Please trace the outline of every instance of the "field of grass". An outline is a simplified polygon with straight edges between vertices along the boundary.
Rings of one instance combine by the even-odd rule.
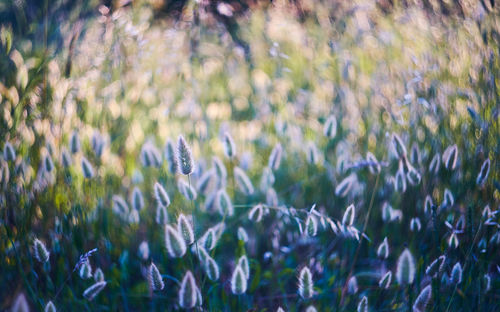
[[[500,311],[500,17],[498,9],[486,1],[468,1],[463,16],[433,14],[420,5],[398,6],[384,13],[374,1],[300,1],[306,16],[287,1],[276,1],[270,6],[252,8],[237,17],[232,29],[207,12],[207,1],[189,1],[178,19],[157,18],[154,1],[134,1],[131,5],[106,7],[89,0],[90,13],[83,18],[71,10],[66,19],[50,19],[58,0],[25,29],[0,20],[0,311],[416,311]],[[11,5],[27,11],[22,1],[0,2],[0,12]],[[221,16],[233,15],[233,7],[227,3],[217,6]]]

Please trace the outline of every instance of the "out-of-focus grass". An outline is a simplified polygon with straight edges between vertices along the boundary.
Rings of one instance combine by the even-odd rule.
[[[15,161],[1,160],[0,309],[10,309],[20,292],[25,294],[32,309],[39,310],[51,299],[59,310],[122,311],[177,309],[179,284],[187,270],[192,270],[202,294],[204,310],[217,311],[276,310],[279,305],[287,311],[302,311],[312,304],[320,311],[354,310],[364,295],[372,311],[408,310],[424,287],[431,283],[433,291],[428,311],[494,311],[498,309],[499,261],[498,245],[500,240],[497,214],[482,216],[485,206],[496,212],[500,198],[498,91],[499,56],[497,12],[479,14],[480,5],[473,6],[464,18],[436,17],[414,6],[384,14],[368,0],[344,5],[330,15],[327,3],[305,1],[311,13],[302,23],[294,14],[294,8],[281,2],[263,10],[255,9],[238,19],[241,37],[250,47],[249,59],[221,24],[204,11],[203,3],[189,3],[179,21],[158,21],[146,2],[108,12],[103,6],[96,15],[79,24],[62,21],[58,29],[65,44],[40,46],[38,39],[16,37],[6,24],[2,26],[0,97],[1,106],[0,137],[3,148],[9,141],[17,152]],[[213,190],[191,202],[180,194],[177,181],[187,177],[171,174],[164,156],[160,167],[145,167],[141,161],[141,150],[148,142],[162,151],[167,139],[175,139],[182,133],[192,148],[197,170],[189,178],[194,186],[211,167],[213,155],[223,159],[228,171],[226,188],[236,211],[230,218],[204,208]],[[155,222],[157,204],[152,187],[157,180],[164,186],[172,202],[167,209],[170,223],[175,223],[179,213],[193,215],[196,237],[222,221],[226,228],[211,255],[220,267],[220,280],[209,282],[194,252],[179,259],[170,258],[165,247],[163,226]],[[398,160],[391,151],[391,133],[399,134],[408,152],[408,159],[421,176],[420,184],[395,192],[393,180],[398,170]],[[93,269],[101,268],[108,285],[93,301],[84,300],[83,291],[95,282],[71,273],[81,254],[99,248],[89,259]],[[145,204],[135,225],[113,212],[113,195],[121,195],[128,202],[135,185],[143,192]],[[415,282],[408,288],[395,282],[397,260],[407,246],[417,264]],[[247,293],[238,296],[231,293],[230,281],[238,258],[245,253],[251,261]],[[448,276],[457,261],[464,269],[460,285],[426,275],[425,268],[440,255],[447,255],[444,270]],[[350,203],[356,207],[354,227],[366,235],[359,240],[334,232],[326,220],[341,220]],[[457,169],[445,170],[443,162],[437,175],[428,171],[432,157],[455,143],[458,147]],[[278,142],[283,148],[281,165],[273,171],[275,182],[259,187],[271,151]],[[305,266],[312,270],[315,295],[306,301],[297,294],[298,271]],[[256,191],[248,196],[236,188],[233,173],[235,165],[245,169]],[[164,276],[165,290],[150,292],[146,271],[152,261]],[[64,167],[60,160],[75,130],[81,142],[81,149],[71,156],[72,165]],[[50,261],[42,265],[33,256],[33,238],[42,239],[50,252]],[[235,160],[224,158],[222,137],[227,130],[238,146]],[[258,203],[266,203],[268,212],[260,223],[248,220],[248,211]],[[382,211],[385,202],[402,212],[401,221],[383,222]],[[312,238],[300,232],[310,214],[319,221],[319,233]],[[363,163],[369,151],[384,165],[379,174],[372,174]],[[334,139],[325,137],[322,130],[328,116],[334,115],[338,125]],[[335,195],[335,188],[350,174],[355,179],[346,197]],[[482,188],[475,183],[484,160],[491,160],[490,174]],[[451,232],[446,223],[456,228],[462,216],[464,227],[459,229],[457,249],[448,244]],[[387,236],[391,252],[386,260],[377,258],[377,247]],[[96,156],[91,140],[97,131],[106,144],[101,156]],[[84,156],[93,165],[95,176],[85,180],[80,164]],[[394,278],[389,290],[378,287],[379,278],[390,269]],[[440,209],[435,215],[423,212],[427,194]],[[359,288],[355,294],[345,291],[348,278],[356,276]],[[142,260],[138,250],[142,241],[148,242],[150,255]],[[56,169],[47,173],[42,161],[50,154]],[[445,188],[454,195],[454,204],[444,208]],[[239,226],[248,231],[248,243],[237,239]],[[410,231],[411,219],[420,218],[421,231]],[[267,197],[270,186],[277,192],[278,206]],[[313,150],[317,152],[317,162],[307,162]],[[489,291],[483,281],[486,274],[492,279]],[[418,147],[418,159],[411,158],[413,145]],[[309,213],[314,203],[319,214]]]

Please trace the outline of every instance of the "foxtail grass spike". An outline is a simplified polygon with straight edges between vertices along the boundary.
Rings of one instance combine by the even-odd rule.
[[[83,293],[83,297],[90,301],[91,301],[103,290],[107,283],[108,282],[103,281],[102,282],[98,282],[87,288]]]
[[[363,296],[361,300],[359,302],[357,308],[357,312],[368,312],[368,298],[365,296]]]
[[[227,131],[224,135],[223,141],[224,153],[227,158],[232,159],[236,156],[236,146],[233,139],[229,133]]]
[[[246,255],[244,255],[240,257],[238,261],[237,266],[240,266],[245,274],[245,275],[247,279],[248,280],[250,276],[250,270],[248,258]]]
[[[268,163],[268,167],[275,171],[278,170],[279,167],[281,162],[282,154],[282,147],[280,143],[277,143],[274,147],[269,157]]]
[[[377,250],[377,256],[382,259],[387,259],[389,255],[389,246],[388,241],[386,236],[383,241],[379,246]]]
[[[488,157],[483,163],[481,167],[481,169],[478,175],[476,180],[476,184],[481,187],[484,185],[488,177],[490,169],[490,160]]]
[[[243,194],[248,195],[252,195],[254,192],[254,188],[250,180],[244,171],[239,167],[235,167],[234,170],[234,177],[236,181],[238,188]]]
[[[462,272],[463,272],[461,264],[458,262],[457,262],[452,269],[450,279],[450,284],[453,285],[457,285],[461,283],[462,281]]]
[[[379,287],[384,288],[382,289],[387,289],[389,288],[392,281],[392,273],[390,270],[383,275],[379,281]]]
[[[24,294],[22,293],[21,293],[17,295],[17,296],[12,307],[12,312],[28,312],[30,311],[28,303]]]
[[[412,284],[414,280],[415,276],[415,261],[411,252],[406,248],[402,253],[398,259],[397,264],[396,279],[400,285],[405,285]]]
[[[151,264],[149,268],[149,272],[148,276],[150,287],[152,291],[159,291],[163,289],[164,288],[164,284],[163,279],[159,271],[154,263],[151,263]]]
[[[166,208],[167,207],[170,205],[170,199],[167,193],[163,187],[160,183],[156,182],[154,185],[154,192],[157,203],[162,206]]]
[[[165,225],[165,241],[167,250],[170,256],[174,258],[179,258],[183,256],[186,252],[186,245],[185,241],[181,235],[176,229],[169,225]]]
[[[97,268],[94,273],[94,281],[96,282],[100,282],[105,280],[104,274],[102,270],[99,268]]]
[[[44,309],[44,312],[55,312],[57,311],[55,306],[53,302],[51,301],[49,301],[46,305]]]
[[[165,149],[165,157],[167,160],[169,169],[172,174],[176,174],[177,173],[179,169],[178,162],[175,150],[174,144],[170,139],[166,142]]]
[[[318,225],[317,220],[315,216],[311,214],[309,214],[306,220],[305,227],[306,231],[305,232],[308,236],[312,237],[316,236],[317,232]]]
[[[308,299],[312,297],[314,293],[313,287],[314,288],[312,277],[312,274],[308,267],[303,267],[300,272],[299,274],[298,285],[298,292],[300,296],[304,299]]]
[[[215,260],[213,258],[209,257],[208,257],[205,262],[205,271],[208,277],[211,281],[216,281],[218,280],[220,275],[219,271],[219,267]]]
[[[40,239],[35,239],[33,249],[34,247],[34,253],[35,257],[39,262],[44,263],[48,261],[50,256],[50,252],[47,249],[44,243],[39,240]]]
[[[247,289],[247,278],[241,266],[237,265],[235,269],[232,274],[231,281],[231,290],[233,294],[239,295],[245,293]]]
[[[185,175],[189,175],[194,172],[194,162],[191,150],[184,138],[183,136],[179,136],[178,140],[177,153],[177,159],[179,167],[181,173]]]
[[[178,217],[178,231],[182,236],[187,244],[189,245],[193,243],[195,239],[193,228],[191,224],[185,215],[181,213]]]
[[[422,289],[422,290],[415,301],[414,305],[413,306],[413,311],[416,312],[424,312],[431,298],[432,293],[432,289],[431,285],[429,285]]]
[[[327,138],[331,138],[329,139],[335,138],[337,131],[337,121],[334,115],[330,115],[326,120],[324,126],[323,133]]]
[[[194,277],[191,271],[187,271],[183,278],[179,292],[178,297],[179,295],[179,304],[182,308],[189,309],[195,307],[197,303],[198,299],[198,288],[195,281]]]
[[[342,220],[342,224],[348,226],[349,226],[353,225],[355,217],[355,208],[353,204],[352,204],[350,205],[349,205],[344,213]]]
[[[88,160],[84,157],[82,157],[81,160],[82,171],[83,175],[86,179],[90,179],[94,177],[94,170],[92,166]]]

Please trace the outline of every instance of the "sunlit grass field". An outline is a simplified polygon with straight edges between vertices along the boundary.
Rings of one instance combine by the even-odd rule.
[[[91,14],[81,17],[75,8],[62,20],[50,19],[60,2],[44,7],[43,14],[25,30],[0,20],[0,311],[401,311],[500,311],[500,59],[500,16],[497,8],[486,1],[465,1],[463,16],[442,16],[421,5],[395,6],[387,13],[373,1],[301,1],[300,8],[284,0],[251,8],[237,15],[229,2],[217,5],[218,15],[237,21],[232,29],[209,13],[207,1],[188,1],[178,18],[158,18],[155,0],[108,6],[90,0]],[[11,6],[26,10],[21,1],[0,3],[0,11]]]

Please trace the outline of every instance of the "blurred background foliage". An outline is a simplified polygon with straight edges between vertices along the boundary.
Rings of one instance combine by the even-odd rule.
[[[464,282],[459,289],[447,288],[433,294],[432,311],[494,311],[499,309],[498,243],[490,241],[499,229],[480,227],[483,208],[498,209],[500,198],[499,60],[500,20],[495,0],[463,1],[424,0],[420,1],[161,1],[69,1],[1,0],[0,5],[0,145],[10,142],[17,152],[13,163],[2,159],[0,253],[0,310],[10,309],[18,293],[25,292],[32,309],[39,310],[64,286],[55,303],[59,310],[128,311],[176,309],[178,286],[166,278],[166,290],[151,296],[144,271],[152,259],[163,273],[179,280],[191,265],[184,259],[168,259],[160,226],[155,223],[154,181],[162,182],[170,196],[169,218],[173,223],[179,212],[196,213],[198,235],[221,220],[219,215],[204,211],[206,196],[200,194],[193,206],[176,190],[179,177],[171,174],[165,161],[159,168],[142,166],[140,152],[146,142],[162,149],[166,141],[183,134],[191,145],[196,163],[195,182],[210,168],[213,154],[223,158],[222,135],[227,131],[234,137],[239,154],[235,161],[224,160],[231,176],[235,164],[244,169],[258,191],[248,197],[229,184],[227,188],[236,210],[218,244],[214,257],[221,267],[221,281],[205,283],[202,289],[206,310],[217,311],[275,310],[279,304],[291,311],[302,311],[311,303],[320,311],[355,310],[360,295],[344,295],[342,289],[353,271],[358,278],[360,293],[369,297],[370,306],[376,311],[405,310],[405,291],[416,296],[426,281],[425,266],[445,252],[451,264],[465,261]],[[313,238],[303,238],[293,220],[273,211],[260,224],[247,221],[247,210],[258,202],[266,202],[267,189],[258,187],[274,144],[280,143],[284,150],[282,164],[274,173],[279,205],[309,210],[312,205],[333,219],[341,219],[347,205],[355,203],[360,231],[369,214],[366,241],[349,240],[325,229]],[[399,167],[389,151],[392,132],[400,134],[408,149],[416,144],[420,157],[411,163],[422,174],[422,183],[395,193],[392,180]],[[412,289],[381,290],[376,287],[379,273],[393,268],[404,246],[408,246],[417,260],[417,281]],[[86,301],[81,294],[91,283],[75,275],[64,284],[80,255],[93,248],[99,248],[90,263],[103,269],[108,286],[94,301]],[[125,223],[111,211],[113,194],[119,194],[128,200],[134,186],[140,186],[146,202],[138,224]],[[248,254],[252,271],[249,291],[244,296],[232,296],[228,283],[237,255]],[[436,176],[427,171],[433,156],[456,143],[460,152],[456,171],[441,169]],[[306,265],[312,269],[317,295],[307,302],[296,297],[297,268]],[[453,191],[455,206],[439,215],[439,228],[423,212],[424,200],[429,194],[437,205],[443,202],[444,189]],[[449,231],[442,222],[456,223],[460,216],[467,216],[468,231],[460,235],[460,247],[451,250],[447,244]],[[43,266],[32,259],[32,243],[35,236],[45,241],[52,254],[49,263]],[[73,157],[71,167],[61,165],[61,155],[76,130],[83,146]],[[365,159],[367,151],[389,164],[379,175],[355,166]],[[381,218],[384,202],[403,212],[402,222],[387,223]],[[487,157],[492,161],[488,182],[481,190],[475,185],[478,172]],[[346,198],[334,195],[335,186],[352,173],[355,182]],[[333,114],[338,122],[337,135],[332,140],[323,135],[325,120]],[[392,251],[387,261],[376,258],[376,247],[387,235]],[[79,162],[85,156],[95,168],[95,178],[84,179]],[[483,294],[477,277],[489,273],[494,277],[491,293]],[[94,153],[92,139],[97,131],[106,143],[102,156]],[[43,170],[43,158],[50,154],[57,169],[48,179]],[[145,261],[138,256],[138,245],[143,241],[148,241],[152,255]],[[251,239],[245,244],[236,238],[238,226],[244,226]],[[410,220],[418,216],[422,222],[421,232],[410,232]],[[477,246],[483,237],[487,246]]]

